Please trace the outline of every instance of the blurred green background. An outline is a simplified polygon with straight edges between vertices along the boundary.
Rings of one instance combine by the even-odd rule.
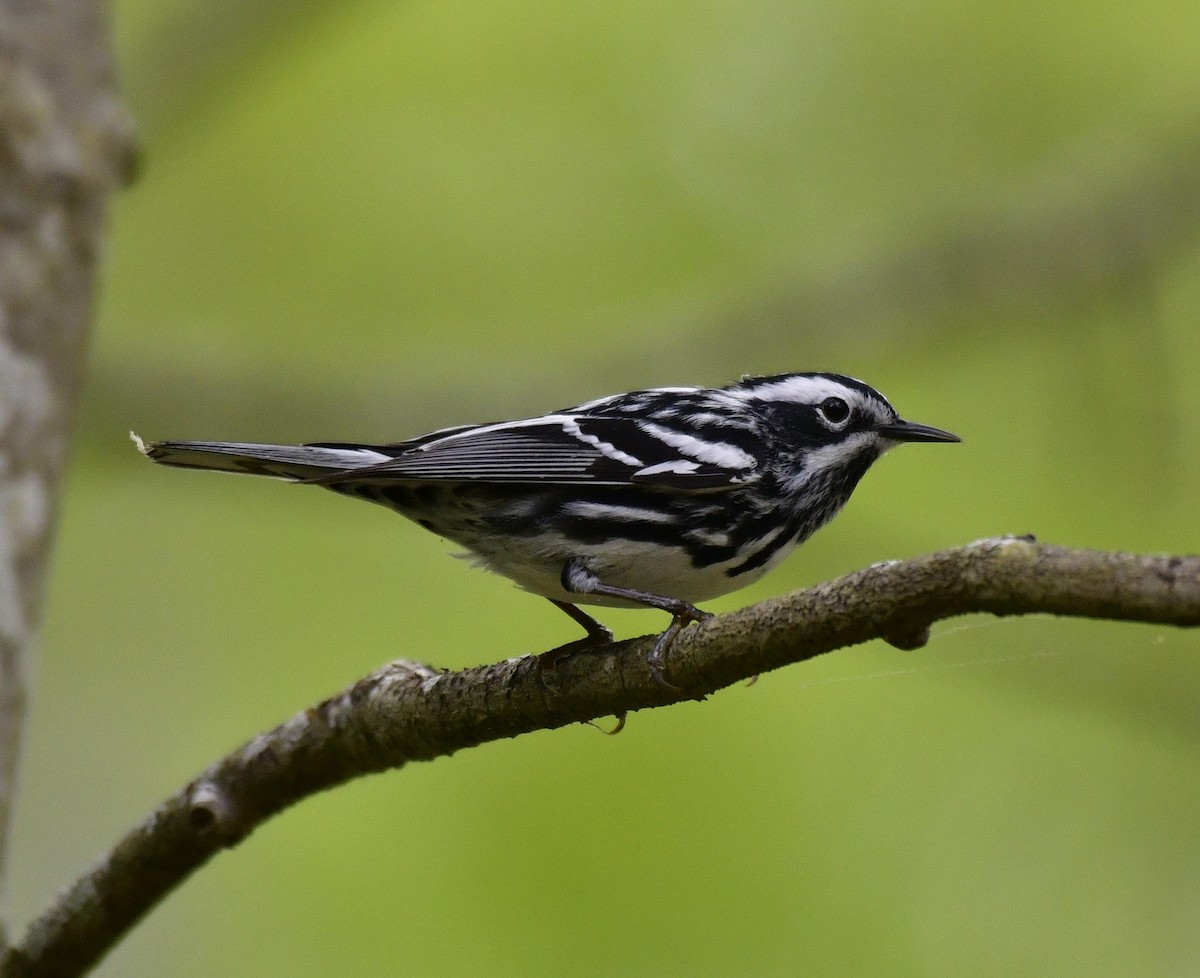
[[[124,440],[131,426],[147,437],[392,440],[443,425],[529,414],[640,385],[726,382],[743,373],[833,368],[875,383],[906,416],[960,432],[963,446],[902,448],[869,475],[845,514],[765,582],[710,606],[719,611],[883,560],[1009,531],[1098,548],[1183,552],[1200,550],[1200,6],[1175,2],[803,3],[273,2],[119,0],[114,12],[125,91],[140,124],[145,172],[115,206],[87,396],[65,506],[15,827],[11,901],[19,924],[164,797],[219,755],[395,656],[455,667],[541,650],[576,636],[573,625],[542,602],[444,556],[448,545],[389,513],[312,490],[151,467]],[[1172,629],[1088,622],[976,619],[943,624],[916,654],[876,645],[842,651],[697,703],[636,715],[615,740],[584,726],[521,738],[359,782],[301,804],[204,869],[144,922],[99,969],[102,976],[581,975],[1195,976],[1200,969],[1200,639]],[[621,635],[653,631],[661,615],[603,612]]]

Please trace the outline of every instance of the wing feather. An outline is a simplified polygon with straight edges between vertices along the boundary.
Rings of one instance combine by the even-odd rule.
[[[447,430],[381,449],[395,455],[390,459],[319,476],[311,481],[323,484],[446,481],[496,483],[576,485],[640,485],[681,490],[713,490],[746,483],[757,477],[756,460],[744,452],[712,452],[710,442],[682,437],[664,440],[660,429],[650,430],[636,419],[627,417],[597,417],[584,414],[559,414],[519,421]],[[325,443],[322,448],[347,447]]]

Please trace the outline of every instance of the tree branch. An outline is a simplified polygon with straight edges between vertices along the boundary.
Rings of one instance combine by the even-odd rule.
[[[532,655],[450,674],[404,660],[389,664],[330,699],[299,714],[220,761],[164,803],[60,897],[0,964],[0,976],[76,976],[88,970],[158,901],[216,853],[238,843],[265,820],[304,797],[367,774],[449,754],[480,743],[678,701],[654,682],[646,660],[653,635],[567,658],[542,675]],[[727,614],[686,631],[669,654],[669,677],[694,700],[745,678],[878,637],[906,650],[924,645],[933,621],[968,613],[1007,615],[1039,613],[1189,626],[1200,626],[1200,557],[1142,556],[1037,545],[1030,537],[990,539],[906,561],[882,563],[815,587]]]

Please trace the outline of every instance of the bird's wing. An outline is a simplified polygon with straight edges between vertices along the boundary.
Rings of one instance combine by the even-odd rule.
[[[759,477],[756,458],[733,444],[708,440],[643,419],[564,413],[513,422],[452,429],[378,449],[395,457],[318,476],[308,481],[328,485],[350,482],[443,481],[520,484],[595,485],[636,485],[683,490],[712,490],[744,484]],[[323,443],[312,448],[343,449],[367,447]]]

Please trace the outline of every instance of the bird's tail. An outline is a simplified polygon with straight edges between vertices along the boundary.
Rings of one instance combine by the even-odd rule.
[[[306,445],[296,446],[197,441],[171,441],[147,442],[131,431],[131,439],[143,455],[157,462],[172,466],[246,474],[296,481],[312,480],[335,473],[387,461],[392,456],[366,446],[350,445]]]

